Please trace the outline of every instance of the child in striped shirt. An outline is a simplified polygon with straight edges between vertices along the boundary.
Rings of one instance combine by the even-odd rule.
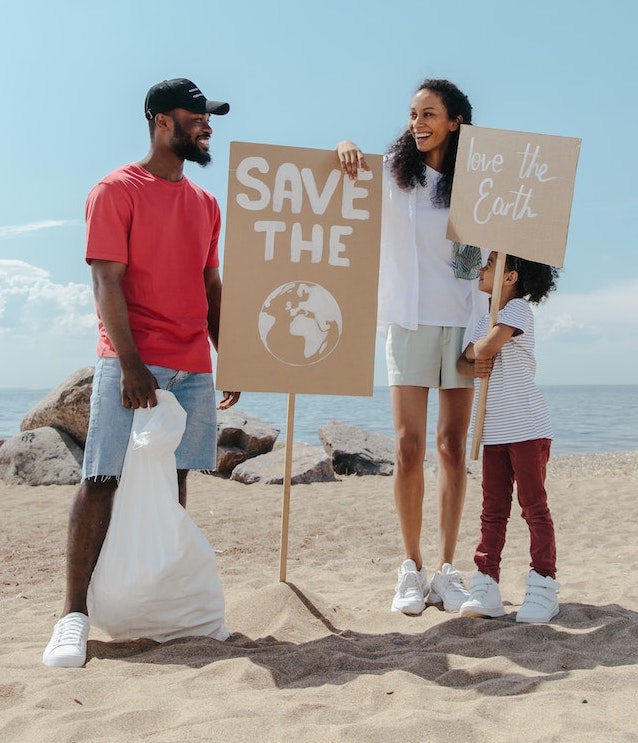
[[[496,324],[488,333],[489,313],[482,318],[471,335],[471,341],[459,359],[457,366],[462,375],[474,377],[477,390],[482,378],[489,377],[489,382],[483,434],[483,498],[480,539],[474,557],[478,570],[470,583],[470,597],[459,609],[461,616],[496,617],[505,615],[499,588],[500,564],[512,502],[513,487],[516,482],[518,500],[529,529],[531,559],[525,599],[516,616],[518,622],[549,622],[559,611],[557,595],[560,584],[556,580],[556,551],[553,521],[547,503],[545,480],[547,462],[549,458],[552,434],[548,407],[535,383],[534,322],[530,304],[538,304],[554,289],[558,272],[554,267],[515,257],[507,254],[500,303]],[[491,295],[495,281],[496,253],[492,252],[485,266],[480,269],[479,289]]]

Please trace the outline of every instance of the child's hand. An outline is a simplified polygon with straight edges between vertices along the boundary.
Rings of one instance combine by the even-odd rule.
[[[490,358],[488,359],[475,359],[474,364],[474,372],[476,377],[481,378],[489,378],[493,368],[494,358]]]

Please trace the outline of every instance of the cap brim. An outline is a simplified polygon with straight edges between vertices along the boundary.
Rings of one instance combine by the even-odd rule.
[[[206,103],[206,112],[211,114],[220,115],[224,115],[228,113],[230,109],[229,103],[207,100]]]

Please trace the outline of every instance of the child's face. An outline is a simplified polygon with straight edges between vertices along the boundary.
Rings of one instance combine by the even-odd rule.
[[[495,270],[496,266],[496,254],[493,250],[489,255],[486,264],[479,269],[478,289],[491,295],[493,291]]]

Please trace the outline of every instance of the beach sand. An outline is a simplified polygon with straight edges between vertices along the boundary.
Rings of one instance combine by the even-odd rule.
[[[523,597],[529,557],[527,528],[514,505],[503,561],[501,587],[508,616],[491,620],[463,618],[431,606],[418,618],[389,612],[402,550],[389,477],[340,477],[339,482],[292,486],[287,583],[278,582],[282,486],[243,485],[211,476],[190,474],[189,513],[216,549],[227,605],[226,620],[234,638],[224,643],[205,638],[187,638],[161,644],[146,640],[115,642],[95,628],[91,632],[85,669],[49,669],[40,658],[62,606],[66,521],[75,487],[0,486],[2,501],[0,631],[0,740],[4,742],[129,741],[189,742],[194,741],[380,741],[638,741],[638,546],[638,452],[627,454],[557,456],[551,461],[548,489],[557,535],[561,612],[549,625],[520,625],[513,619]],[[471,577],[480,514],[480,466],[472,462],[456,564]],[[428,465],[424,538],[426,565],[433,566],[436,555],[435,467]]]

